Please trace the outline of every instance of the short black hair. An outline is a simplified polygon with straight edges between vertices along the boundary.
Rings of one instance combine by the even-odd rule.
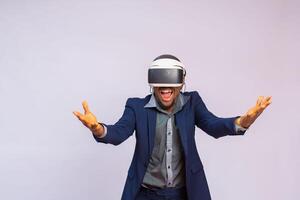
[[[154,59],[153,61],[155,61],[159,59],[165,59],[163,58],[173,59],[178,61],[181,62],[178,58],[170,54],[163,54],[159,56]]]

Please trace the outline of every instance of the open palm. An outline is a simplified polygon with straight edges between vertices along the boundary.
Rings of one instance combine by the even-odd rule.
[[[97,123],[97,119],[95,115],[91,112],[90,111],[88,105],[86,101],[83,101],[82,104],[84,110],[84,114],[79,113],[81,112],[74,111],[73,113],[84,125],[90,129],[93,129],[93,125],[94,127]]]
[[[265,109],[267,107],[271,104],[272,97],[268,96],[269,97],[259,96],[255,106],[249,109],[246,114],[240,117],[239,120],[238,124],[242,126],[243,127],[248,128],[258,117]]]

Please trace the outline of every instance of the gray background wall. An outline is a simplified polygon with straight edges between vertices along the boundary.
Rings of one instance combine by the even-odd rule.
[[[249,130],[244,137],[227,137],[215,140],[198,129],[196,138],[199,152],[204,164],[213,200],[230,200],[234,199],[253,200],[289,200],[299,199],[300,162],[299,153],[300,138],[299,117],[299,70],[299,42],[300,2],[295,0],[277,0],[179,1],[115,1],[68,1],[0,0],[0,103],[1,107],[0,124],[0,198],[12,200],[23,199],[63,200],[102,199],[120,199],[127,171],[132,156],[135,141],[133,136],[118,147],[96,143],[89,132],[71,113],[75,110],[82,110],[81,101],[86,99],[99,120],[108,123],[115,123],[123,111],[126,98],[135,96],[142,97],[149,93],[147,82],[147,65],[157,56],[164,53],[170,53],[179,57],[187,67],[187,90],[198,90],[210,110],[218,116],[228,117],[242,114],[255,104],[258,95],[273,95],[273,103]]]

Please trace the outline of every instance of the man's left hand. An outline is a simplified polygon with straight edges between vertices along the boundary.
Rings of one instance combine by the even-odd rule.
[[[264,110],[267,107],[271,104],[272,97],[270,96],[266,97],[262,96],[259,96],[255,106],[249,109],[247,113],[239,118],[235,121],[236,124],[242,127],[247,128],[253,123]]]

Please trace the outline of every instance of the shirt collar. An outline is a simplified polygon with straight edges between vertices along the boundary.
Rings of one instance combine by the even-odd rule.
[[[174,112],[172,113],[175,113],[181,110],[184,105],[186,104],[190,97],[188,96],[184,96],[181,92],[177,98],[175,105]],[[157,102],[155,97],[154,94],[152,94],[150,99],[146,105],[145,104],[144,108],[156,108],[161,111],[162,111],[162,110]]]
[[[154,94],[152,94],[150,99],[146,105],[145,104],[144,108],[151,108],[156,107],[156,100]]]

